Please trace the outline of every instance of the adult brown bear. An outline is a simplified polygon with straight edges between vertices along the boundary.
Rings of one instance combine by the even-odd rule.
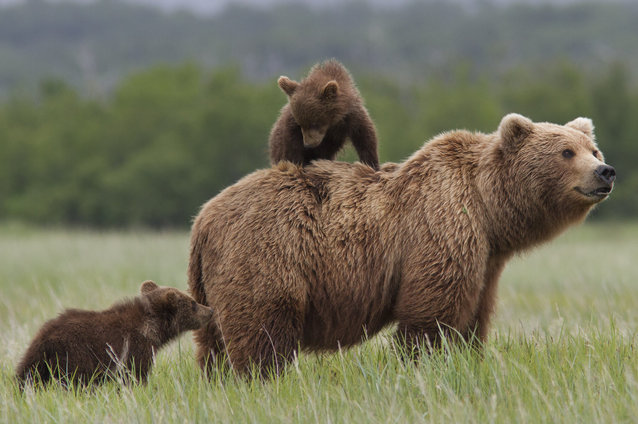
[[[609,195],[615,178],[615,169],[605,164],[594,140],[591,120],[580,117],[567,124],[534,123],[521,115],[511,114],[504,117],[496,133],[488,134],[454,131],[435,137],[404,162],[376,172],[366,165],[319,161],[304,168],[285,161],[247,176],[206,203],[193,224],[188,284],[195,300],[212,307],[216,318],[196,333],[200,365],[212,365],[219,353],[225,352],[233,368],[245,373],[253,363],[266,373],[294,357],[297,349],[324,350],[353,345],[391,323],[398,323],[398,337],[409,349],[426,340],[436,346],[441,330],[452,329],[467,338],[475,331],[480,340],[485,340],[494,304],[497,282],[504,265],[513,254],[554,237],[565,228],[584,219],[592,207]]]

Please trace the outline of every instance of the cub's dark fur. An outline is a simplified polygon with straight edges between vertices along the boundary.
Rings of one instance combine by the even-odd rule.
[[[379,168],[377,149],[377,137],[375,127],[364,105],[360,94],[346,68],[335,60],[329,60],[313,67],[306,78],[299,83],[282,75],[277,82],[289,99],[289,103],[285,105],[271,131],[269,142],[271,163],[287,160],[297,164],[304,165],[315,159],[326,159],[333,160],[344,145],[347,139],[350,139],[358,154],[361,161],[375,169]]]
[[[189,296],[174,288],[157,286],[153,281],[145,281],[140,287],[141,295],[114,305],[105,311],[68,309],[55,318],[45,323],[34,338],[16,370],[17,378],[22,388],[26,382],[48,382],[53,378],[64,384],[71,380],[77,383],[101,382],[118,375],[125,377],[133,376],[137,381],[145,382],[156,351],[184,331],[198,329],[209,321],[212,316],[211,308],[198,304]]]

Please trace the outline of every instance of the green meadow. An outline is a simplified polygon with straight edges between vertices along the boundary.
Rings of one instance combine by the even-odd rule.
[[[322,355],[304,353],[278,378],[267,381],[241,379],[231,373],[218,372],[210,381],[203,378],[195,362],[192,338],[189,333],[160,352],[147,385],[120,386],[115,383],[88,389],[65,390],[57,387],[20,393],[13,379],[14,368],[39,326],[66,307],[103,309],[123,297],[136,295],[141,282],[147,279],[185,289],[189,234],[185,232],[101,232],[85,230],[38,230],[18,225],[0,226],[0,423],[75,422],[116,423],[124,422],[385,423],[428,422],[437,423],[523,423],[552,422],[595,423],[636,422],[638,409],[638,224],[594,223],[571,229],[561,237],[511,261],[500,280],[498,305],[488,343],[480,355],[464,346],[448,346],[447,351],[425,356],[415,363],[400,360],[390,344],[391,329],[353,349]]]

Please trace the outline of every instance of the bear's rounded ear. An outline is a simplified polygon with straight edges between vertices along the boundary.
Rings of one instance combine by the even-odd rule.
[[[591,119],[582,117],[579,117],[565,124],[565,126],[575,129],[581,132],[590,137],[593,137],[594,126]]]
[[[534,127],[534,123],[530,119],[515,113],[510,113],[503,118],[499,126],[498,131],[503,144],[515,150],[518,149],[532,132]]]
[[[322,92],[322,97],[325,98],[333,98],[338,94],[339,86],[336,80],[331,80],[323,87]]]
[[[142,283],[140,287],[140,293],[144,295],[149,293],[159,288],[159,286],[151,280],[147,280]]]
[[[295,91],[299,85],[297,82],[292,80],[285,76],[280,76],[278,80],[278,84],[279,86],[286,95],[291,96],[292,96]]]

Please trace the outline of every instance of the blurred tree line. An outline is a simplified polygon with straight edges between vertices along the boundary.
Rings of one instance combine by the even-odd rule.
[[[15,95],[0,104],[0,220],[18,220],[47,225],[75,225],[103,227],[187,227],[201,204],[249,172],[268,165],[267,141],[270,129],[286,99],[274,81],[256,82],[242,78],[238,68],[223,68],[210,71],[196,65],[154,67],[124,79],[106,99],[87,98],[59,79],[42,82],[36,95]],[[510,72],[498,83],[471,74],[468,66],[459,66],[453,74],[440,74],[412,84],[400,84],[388,78],[363,74],[354,75],[379,133],[381,161],[401,161],[422,145],[424,141],[442,131],[459,128],[493,132],[504,114],[517,111],[537,121],[564,123],[580,115],[593,118],[599,145],[618,172],[618,184],[609,201],[594,213],[598,219],[635,217],[638,210],[638,172],[634,165],[638,147],[633,141],[638,131],[638,90],[631,84],[628,70],[620,65],[611,66],[594,79],[586,77],[575,65],[560,63],[532,72],[521,69]],[[345,153],[345,159],[355,158],[351,149]]]
[[[213,68],[233,63],[238,65],[244,75],[263,82],[281,74],[305,70],[319,58],[336,56],[350,64],[352,72],[371,71],[405,81],[417,82],[425,75],[438,71],[453,72],[460,60],[471,62],[476,75],[485,75],[498,82],[513,67],[536,68],[559,58],[574,63],[585,72],[594,73],[616,60],[625,63],[633,75],[638,75],[638,3],[634,1],[566,1],[561,5],[533,2],[427,0],[394,2],[332,1],[318,8],[290,1],[264,2],[264,7],[252,7],[235,1],[215,15],[195,15],[184,12],[164,13],[156,8],[112,0],[66,1],[27,0],[0,7],[0,97],[18,88],[29,91],[42,79],[54,75],[89,92],[108,93],[126,74],[160,64],[192,61]]]

